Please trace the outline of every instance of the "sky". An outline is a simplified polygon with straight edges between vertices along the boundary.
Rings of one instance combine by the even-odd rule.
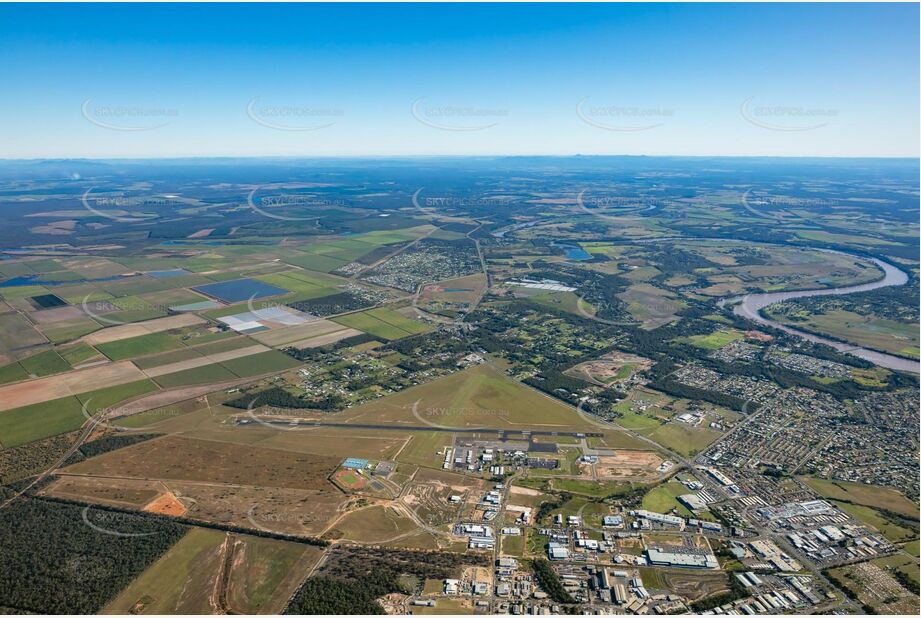
[[[917,4],[390,4],[294,4],[0,5],[0,158],[259,156],[570,155],[919,156],[919,8]]]

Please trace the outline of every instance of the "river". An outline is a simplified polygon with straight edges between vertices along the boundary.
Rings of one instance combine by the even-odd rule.
[[[869,258],[884,271],[884,278],[870,283],[837,288],[755,294],[744,295],[733,310],[735,314],[803,338],[812,342],[828,345],[841,352],[853,355],[885,368],[915,373],[919,373],[919,362],[904,358],[837,341],[798,330],[762,316],[760,310],[772,304],[796,298],[818,296],[847,294],[872,290],[889,286],[904,285],[908,280],[907,274],[898,268],[877,258]]]

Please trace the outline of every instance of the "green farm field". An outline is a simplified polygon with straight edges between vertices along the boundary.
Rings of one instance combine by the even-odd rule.
[[[157,332],[112,342],[97,344],[97,349],[112,360],[120,360],[167,351],[183,347],[182,343],[174,336],[168,332]]]
[[[373,336],[389,340],[402,338],[410,335],[428,332],[431,327],[386,308],[377,308],[332,318],[333,321],[348,327],[365,332]]]
[[[8,448],[77,429],[88,419],[83,415],[81,403],[74,395],[54,400],[0,412],[0,443],[4,448]]]

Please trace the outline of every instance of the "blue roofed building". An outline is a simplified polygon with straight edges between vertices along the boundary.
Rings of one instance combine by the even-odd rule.
[[[345,468],[358,470],[367,468],[369,463],[368,459],[350,458],[352,457],[346,459],[342,466]]]

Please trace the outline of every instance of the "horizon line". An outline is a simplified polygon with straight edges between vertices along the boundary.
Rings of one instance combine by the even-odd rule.
[[[410,159],[461,158],[470,159],[483,158],[647,158],[748,159],[818,159],[841,160],[865,159],[882,160],[921,160],[921,154],[913,155],[786,155],[734,154],[596,154],[574,153],[576,154],[363,154],[283,155],[276,154],[260,155],[173,155],[151,156],[55,156],[33,157],[0,157],[0,163],[18,162],[67,161],[158,161],[181,160],[252,159],[280,159],[293,160],[316,159]]]

